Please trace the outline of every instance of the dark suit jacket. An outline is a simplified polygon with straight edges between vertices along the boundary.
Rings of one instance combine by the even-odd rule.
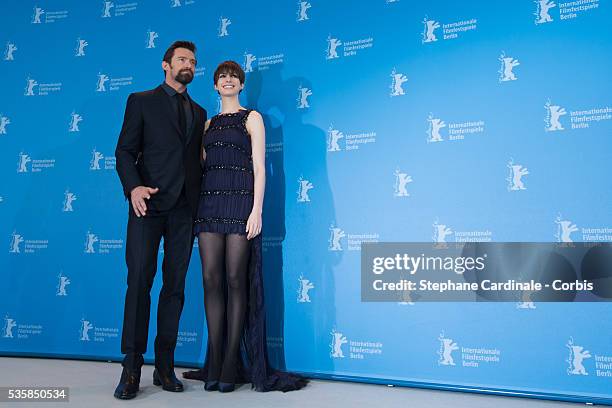
[[[184,183],[186,197],[195,218],[199,200],[202,171],[200,163],[202,137],[207,116],[206,111],[191,99],[193,124],[183,144],[177,115],[171,105],[172,101],[161,86],[152,90],[130,94],[127,101],[123,124],[115,151],[116,161],[116,169],[122,184],[125,196],[129,200],[131,190],[137,186],[158,187],[159,192],[151,196],[147,203],[148,210],[162,212],[171,209],[176,203]]]

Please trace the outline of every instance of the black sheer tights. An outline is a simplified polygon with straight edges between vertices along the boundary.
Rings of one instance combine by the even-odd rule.
[[[247,307],[247,290],[248,280],[247,275],[250,247],[250,242],[245,235],[202,232],[199,236],[199,248],[202,265],[204,288],[204,299],[209,341],[208,371],[207,379],[230,383],[235,383],[236,370],[240,353],[240,342],[242,335]]]

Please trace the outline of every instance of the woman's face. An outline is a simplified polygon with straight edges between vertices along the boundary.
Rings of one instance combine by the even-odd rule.
[[[241,84],[239,79],[236,74],[226,72],[219,75],[215,88],[221,96],[226,96],[226,97],[238,95],[243,88],[244,88],[244,84]]]

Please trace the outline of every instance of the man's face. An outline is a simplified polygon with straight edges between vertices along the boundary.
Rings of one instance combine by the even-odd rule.
[[[188,84],[194,79],[195,69],[197,62],[193,52],[185,48],[176,48],[170,64],[163,62],[163,68],[170,77],[176,81],[184,85]]]

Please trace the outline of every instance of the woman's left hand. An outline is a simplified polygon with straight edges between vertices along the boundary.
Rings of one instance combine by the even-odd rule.
[[[246,226],[247,239],[249,240],[255,237],[261,233],[262,225],[262,217],[260,213],[252,212],[249,216]]]

